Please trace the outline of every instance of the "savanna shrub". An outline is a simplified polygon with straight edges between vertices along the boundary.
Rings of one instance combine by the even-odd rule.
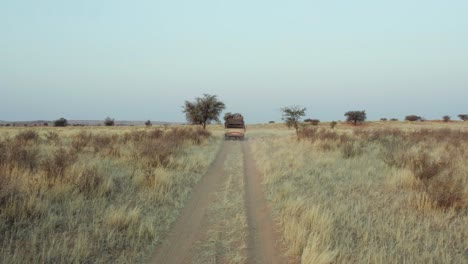
[[[312,127],[307,127],[300,130],[299,130],[298,134],[298,138],[300,139],[304,139],[312,141],[314,141],[316,140],[316,136],[318,131],[318,128]]]
[[[0,169],[0,208],[5,204],[8,199],[9,198],[14,194],[15,190],[11,176],[7,174],[7,173]]]
[[[108,147],[112,144],[114,139],[116,139],[115,136],[114,134],[114,136],[102,134],[98,134],[93,136],[92,145],[94,149],[94,152],[98,152]]]
[[[363,152],[362,146],[352,141],[348,141],[350,142],[343,143],[340,148],[343,158],[347,159],[355,157],[362,154]]]
[[[421,120],[423,119],[419,116],[415,115],[409,115],[405,117],[405,120],[408,121],[416,121]]]
[[[41,166],[48,180],[50,180],[54,182],[58,180],[62,180],[64,176],[66,171],[75,161],[77,157],[76,153],[70,152],[63,148],[59,148],[48,157],[42,161]]]
[[[58,143],[60,140],[59,134],[55,132],[51,131],[50,131],[45,135],[46,137],[46,139],[48,143]]]
[[[99,187],[102,183],[104,179],[103,175],[101,174],[97,168],[98,167],[91,167],[89,168],[84,168],[75,176],[73,180],[79,191],[86,194],[90,194],[99,188]]]
[[[113,118],[107,117],[104,121],[104,125],[107,126],[114,126],[115,124],[115,120]]]
[[[59,127],[64,127],[68,126],[68,120],[64,118],[60,118],[54,121],[54,126]]]
[[[443,159],[436,160],[432,158],[428,153],[424,152],[419,152],[418,154],[408,158],[408,167],[413,173],[416,178],[423,181],[429,180],[438,175],[444,170],[445,170],[450,163],[446,160],[441,160]]]
[[[306,123],[310,123],[311,125],[316,126],[320,123],[320,120],[318,119],[305,119],[304,122]]]
[[[36,131],[32,130],[27,130],[19,133],[14,138],[22,143],[33,142],[35,142],[39,140],[39,135]]]
[[[415,178],[424,186],[423,190],[431,199],[436,205],[442,208],[451,208],[460,209],[466,207],[466,198],[467,194],[465,193],[463,175],[462,170],[457,170],[451,162],[447,159],[434,159],[426,152],[420,152],[409,157],[407,166],[412,172]]]
[[[39,162],[39,149],[35,146],[27,146],[16,143],[12,143],[8,148],[7,146],[7,152],[8,159],[6,162],[11,171],[15,166],[19,168],[24,169],[31,171],[35,170]]]
[[[74,150],[78,152],[90,144],[93,138],[93,134],[90,133],[85,131],[80,131],[80,133],[74,136],[72,140],[71,145]]]

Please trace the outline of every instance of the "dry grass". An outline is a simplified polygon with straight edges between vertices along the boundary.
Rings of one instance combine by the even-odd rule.
[[[427,121],[419,126],[403,123],[398,126],[388,121],[389,126],[370,124],[363,128],[339,124],[334,131],[324,126],[301,131],[301,142],[290,136],[281,136],[273,138],[263,137],[253,142],[254,151],[258,159],[258,167],[263,172],[269,197],[284,231],[284,238],[291,257],[300,263],[463,263],[467,262],[468,210],[468,164],[468,133],[466,128],[457,123],[451,129],[441,128],[436,123],[432,128]]]
[[[129,263],[142,262],[160,240],[160,236],[174,220],[191,189],[202,176],[215,156],[220,145],[219,140],[212,137],[207,132],[189,128],[111,128],[1,128],[0,133],[0,263]]]

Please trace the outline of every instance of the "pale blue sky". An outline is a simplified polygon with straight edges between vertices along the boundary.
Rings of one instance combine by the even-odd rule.
[[[430,119],[468,112],[468,0],[413,0],[293,1],[253,0],[141,1],[92,0],[78,1],[44,1],[0,0],[0,120],[19,120],[54,119],[63,116],[69,119],[102,119],[108,116],[121,120],[185,121],[181,109],[183,102],[206,93],[215,94],[227,104],[227,111],[243,112],[250,124],[282,119],[279,107],[298,104],[307,107],[308,117],[324,120],[344,120],[343,113],[349,110],[367,110],[369,119],[392,117],[402,118],[408,114],[418,114]]]

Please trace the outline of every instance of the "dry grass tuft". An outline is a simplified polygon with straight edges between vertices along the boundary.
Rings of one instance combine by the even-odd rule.
[[[86,194],[91,194],[98,190],[99,188],[103,183],[105,178],[96,166],[93,167],[85,168],[80,169],[78,174],[74,176],[72,180],[75,184],[79,191]]]
[[[15,140],[23,144],[25,144],[29,142],[35,142],[39,140],[39,135],[36,131],[32,130],[27,130],[19,133],[15,136]]]
[[[82,130],[84,131],[80,131],[77,135],[73,137],[71,145],[73,150],[76,152],[78,152],[82,151],[85,147],[89,146],[93,138],[93,135],[89,132]]]
[[[122,231],[127,229],[132,226],[136,226],[140,223],[141,219],[141,210],[138,208],[129,209],[125,208],[119,208],[111,207],[106,213],[105,220],[105,224],[109,226],[112,230]]]
[[[77,157],[76,153],[65,149],[66,148],[59,148],[53,152],[42,161],[41,166],[45,174],[46,178],[52,182],[56,182],[57,180],[62,181],[68,168],[76,161]]]

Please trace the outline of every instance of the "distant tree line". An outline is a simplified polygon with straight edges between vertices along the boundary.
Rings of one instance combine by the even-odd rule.
[[[204,94],[202,97],[198,97],[193,101],[185,101],[182,112],[185,114],[187,121],[191,124],[199,125],[205,130],[207,125],[214,121],[220,123],[219,115],[226,107],[224,102],[220,101],[216,95]],[[297,134],[300,127],[301,120],[306,114],[306,108],[299,106],[289,106],[281,108],[282,116],[282,120],[284,120],[287,127],[295,129]],[[346,121],[351,123],[357,126],[362,123],[367,119],[366,110],[352,110],[345,112]],[[62,117],[52,122],[53,126],[58,127],[65,127],[70,125],[67,119]],[[425,121],[424,117],[412,114],[405,116],[405,121],[413,122],[416,121]],[[315,126],[319,125],[320,120],[315,118],[306,118],[303,124],[309,124]],[[107,126],[115,126],[115,118],[108,117],[104,119],[103,125]],[[463,121],[468,121],[468,114],[459,114],[458,117]],[[451,117],[447,115],[442,116],[442,121],[447,122],[451,122]],[[385,122],[389,120],[392,121],[398,121],[397,117],[388,119],[384,117],[379,120]],[[144,124],[148,127],[152,126],[151,120],[147,120]],[[330,122],[330,127],[334,128],[338,123],[335,121]],[[15,126],[16,123],[8,124],[0,124],[0,126]],[[44,122],[42,126],[48,126],[49,122]],[[268,123],[272,124],[276,121],[269,121]]]

